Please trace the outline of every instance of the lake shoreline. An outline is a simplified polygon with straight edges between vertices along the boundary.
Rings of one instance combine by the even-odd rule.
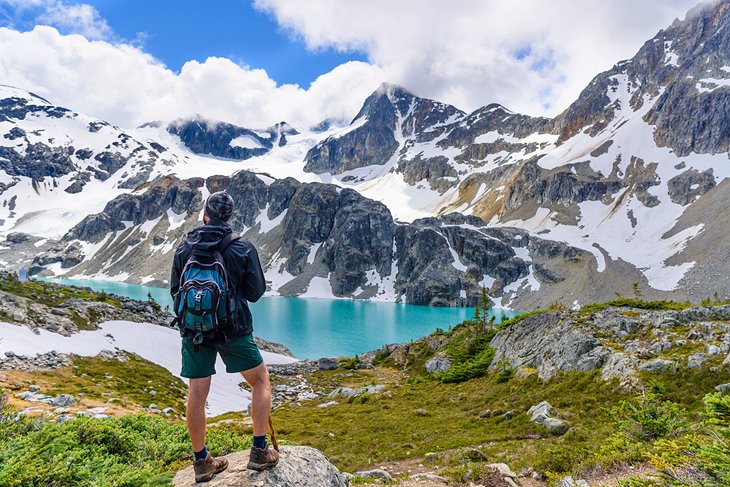
[[[254,320],[254,334],[268,341],[283,344],[291,350],[295,357],[302,359],[318,359],[322,357],[345,356],[351,357],[381,348],[385,345],[412,341],[439,329],[448,329],[473,316],[474,308],[438,307],[362,300],[265,296],[250,305]],[[168,289],[113,281],[73,280],[50,278],[33,278],[40,281],[80,287],[148,302],[150,297],[166,312],[172,307],[172,300]],[[496,310],[498,322],[501,315],[511,317],[518,313],[510,310]]]

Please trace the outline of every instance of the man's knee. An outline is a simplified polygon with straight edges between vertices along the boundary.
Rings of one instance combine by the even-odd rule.
[[[194,404],[201,403],[205,403],[210,389],[211,377],[205,377],[207,378],[194,379],[190,379],[188,395],[188,402]]]
[[[269,374],[266,365],[262,363],[262,364],[254,368],[247,371],[242,372],[243,377],[249,384],[253,388],[269,388]]]

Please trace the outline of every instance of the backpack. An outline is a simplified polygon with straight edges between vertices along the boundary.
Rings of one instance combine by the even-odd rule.
[[[177,305],[175,310],[179,327],[183,336],[193,338],[193,342],[196,347],[206,341],[212,341],[218,331],[222,331],[230,325],[235,307],[235,295],[230,285],[224,259],[222,254],[230,244],[240,237],[229,233],[217,246],[212,252],[193,249],[181,273],[180,286],[176,300]]]

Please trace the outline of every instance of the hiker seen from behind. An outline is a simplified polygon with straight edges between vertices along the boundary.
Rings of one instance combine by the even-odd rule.
[[[241,373],[252,390],[251,412],[253,423],[253,444],[248,465],[249,469],[262,470],[277,464],[279,457],[278,448],[269,448],[266,435],[270,422],[271,396],[268,371],[253,337],[253,319],[247,302],[255,302],[263,295],[266,285],[256,249],[251,243],[234,234],[228,224],[234,209],[234,201],[230,195],[222,191],[211,194],[206,201],[202,226],[192,230],[175,252],[170,281],[170,291],[174,301],[175,321],[180,330],[182,338],[182,376],[190,380],[186,411],[187,425],[194,453],[194,467],[196,482],[207,481],[228,467],[225,457],[213,458],[207,450],[205,441],[206,423],[205,406],[215,368],[217,354],[221,356],[228,373]],[[272,427],[272,442],[277,446]]]

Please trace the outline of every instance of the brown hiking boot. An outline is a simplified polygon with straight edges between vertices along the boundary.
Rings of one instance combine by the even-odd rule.
[[[249,461],[247,465],[247,468],[252,470],[261,471],[274,466],[279,462],[279,452],[272,448],[261,449],[252,446]]]
[[[228,467],[228,460],[224,457],[213,458],[209,452],[207,456],[204,460],[198,460],[194,461],[195,482],[207,482],[211,480],[215,474],[222,472]]]

